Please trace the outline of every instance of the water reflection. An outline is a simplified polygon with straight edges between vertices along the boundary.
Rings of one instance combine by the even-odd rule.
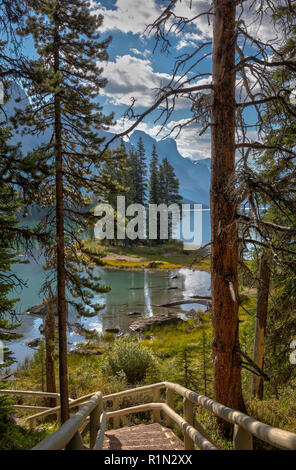
[[[178,313],[191,310],[192,308],[206,310],[204,306],[196,304],[189,304],[178,307],[163,308],[158,305],[184,300],[189,300],[191,296],[196,294],[208,296],[210,288],[210,276],[208,272],[202,271],[192,271],[186,267],[176,271],[168,272],[141,270],[143,271],[108,270],[98,269],[102,284],[111,286],[113,290],[104,294],[98,294],[93,301],[105,306],[96,317],[78,320],[84,327],[97,330],[100,334],[108,329],[117,329],[121,331],[126,331],[131,323],[139,317],[128,315],[132,312],[137,312],[144,316],[152,316],[158,313]],[[16,265],[16,273],[27,281],[27,286],[16,294],[22,299],[16,305],[18,313],[23,313],[31,306],[40,304],[43,300],[38,293],[44,279],[44,273],[36,260],[31,259],[30,264],[24,264]],[[23,344],[26,340],[41,337],[39,327],[43,320],[40,318],[25,314],[18,317],[22,322],[19,332],[25,336],[9,345],[10,349],[14,352],[18,360],[23,360],[25,356],[33,355],[33,351]],[[69,329],[68,340],[71,349],[81,338],[74,327]],[[71,325],[78,322],[74,312],[70,312],[68,320]]]

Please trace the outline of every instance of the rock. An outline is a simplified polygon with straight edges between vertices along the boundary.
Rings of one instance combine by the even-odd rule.
[[[183,320],[178,317],[174,315],[168,316],[161,314],[159,315],[154,315],[156,316],[140,319],[132,323],[129,327],[129,329],[133,332],[142,332],[146,329],[148,329],[153,326],[158,326],[162,325],[175,324]]]
[[[27,346],[31,348],[39,347],[38,346],[41,340],[40,338],[34,338],[36,339],[29,340],[24,343]]]
[[[76,328],[72,331],[77,335],[82,336],[89,333],[92,333],[96,330],[90,330],[84,327],[79,323],[76,322],[76,323],[70,325],[69,323],[68,326],[74,327]]]
[[[165,264],[162,262],[152,262],[148,264],[147,267],[150,268],[155,268],[159,266]]]
[[[168,290],[174,290],[178,289],[178,287],[174,286],[170,287],[168,287]]]
[[[46,302],[40,305],[34,306],[29,308],[26,312],[28,314],[30,314],[40,316],[46,316],[49,306],[53,309],[54,315],[56,315],[58,314],[57,309],[57,305],[55,301],[49,301],[51,302]]]
[[[106,327],[105,332],[114,333],[115,333],[115,334],[120,332],[120,329],[118,328],[107,328]]]
[[[38,328],[40,333],[43,335],[45,334],[45,326],[43,322],[39,327],[40,328]]]
[[[128,316],[140,316],[143,314],[139,312],[130,312],[129,311]]]
[[[86,356],[98,356],[103,354],[104,352],[104,351],[97,348],[88,348],[77,346],[69,351],[69,354],[74,354]]]
[[[170,278],[172,279],[177,279],[180,277],[177,275],[175,275]]]

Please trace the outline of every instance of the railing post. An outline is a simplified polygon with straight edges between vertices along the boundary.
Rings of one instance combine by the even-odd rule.
[[[60,409],[57,413],[57,422],[61,427],[61,414]],[[57,406],[61,407],[60,406],[60,396],[58,396],[56,402],[57,402]]]
[[[94,447],[96,440],[98,429],[99,428],[100,412],[100,411],[98,404],[90,414],[90,449],[92,449]]]
[[[238,425],[236,423],[234,426],[233,440],[234,450],[253,450],[253,439],[252,434],[247,431]]]
[[[77,431],[71,440],[67,445],[65,449],[68,450],[85,450],[81,436],[79,432],[80,431]]]
[[[160,389],[158,388],[156,388],[153,393],[153,402],[158,403],[160,402]],[[153,410],[153,421],[157,423],[161,422],[160,421],[160,410]]]
[[[184,397],[183,400],[183,416],[185,421],[192,426],[194,426],[194,421],[193,404],[191,401]],[[194,450],[194,443],[193,439],[184,432],[184,446],[185,450]]]
[[[166,390],[166,403],[169,407],[173,409],[173,390],[172,390],[167,387]],[[173,426],[173,422],[171,418],[167,416],[166,417],[166,423],[167,427],[171,427]]]
[[[35,429],[36,425],[36,419],[32,418],[34,419],[30,419],[30,429]]]
[[[114,416],[113,419],[113,427],[114,429],[118,429],[120,426],[120,417],[118,416]],[[113,411],[119,410],[118,409],[119,405],[118,400],[119,399],[115,398],[113,400]]]

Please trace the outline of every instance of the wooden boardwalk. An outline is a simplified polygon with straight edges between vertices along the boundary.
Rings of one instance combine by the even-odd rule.
[[[144,425],[144,424],[116,429],[106,431],[103,446],[103,450],[185,450],[181,440],[177,438],[171,430],[157,423],[152,424]]]

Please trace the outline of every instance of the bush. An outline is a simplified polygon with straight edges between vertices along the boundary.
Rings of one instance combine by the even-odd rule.
[[[141,345],[136,341],[130,338],[123,338],[116,341],[112,349],[103,366],[103,371],[106,373],[115,375],[124,373],[128,382],[134,384],[135,382],[143,380],[150,367],[156,363],[154,357],[146,347]]]
[[[10,417],[15,411],[12,405],[13,403],[11,399],[6,395],[0,395],[0,434],[5,431],[5,427],[9,419],[9,415]]]

